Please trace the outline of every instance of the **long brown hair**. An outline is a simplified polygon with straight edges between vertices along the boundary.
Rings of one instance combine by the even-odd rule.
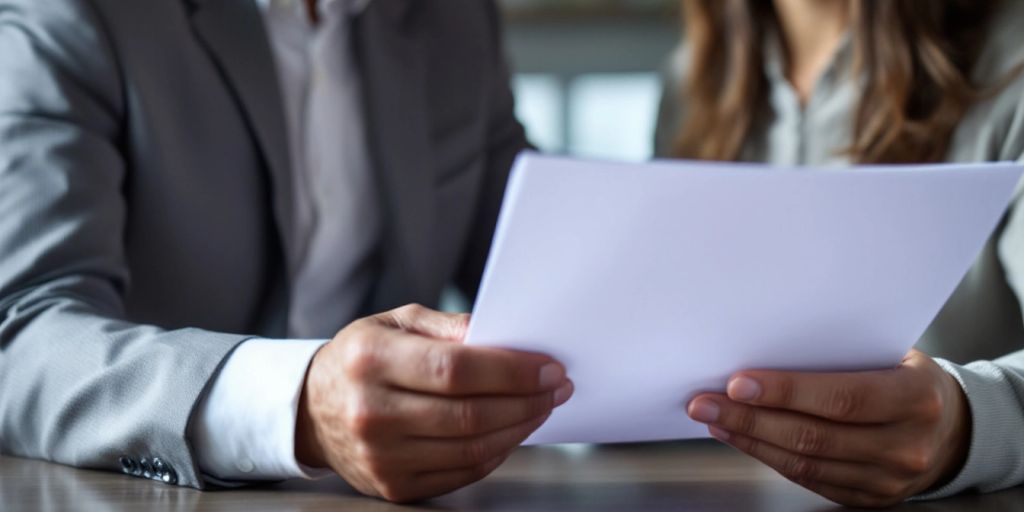
[[[851,0],[854,56],[852,73],[862,79],[864,84],[852,123],[852,140],[849,148],[836,148],[857,163],[891,163],[934,162],[944,160],[956,126],[979,96],[983,85],[970,82],[971,64],[980,51],[985,28],[998,0]],[[767,112],[767,78],[764,72],[763,44],[777,20],[771,0],[682,0],[690,65],[682,92],[687,112],[674,150],[678,157],[712,160],[737,160],[749,135]]]

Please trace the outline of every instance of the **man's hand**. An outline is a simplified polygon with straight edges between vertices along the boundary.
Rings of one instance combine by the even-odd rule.
[[[726,395],[706,394],[693,398],[688,407],[690,418],[709,425],[710,435],[764,462],[792,481],[835,502],[848,506],[881,507],[895,504],[952,478],[963,464],[969,444],[971,424],[969,409],[959,384],[926,355],[915,350],[910,352],[898,368],[884,371],[852,373],[810,373],[755,371],[741,371],[730,379]]]
[[[308,371],[297,420],[296,449],[299,460],[306,465],[331,468],[360,492],[398,502],[408,502],[444,494],[481,479],[498,467],[514,449],[547,419],[553,409],[567,401],[574,390],[562,365],[547,356],[462,345],[470,317],[436,312],[417,306],[409,306],[351,323],[317,353]]]

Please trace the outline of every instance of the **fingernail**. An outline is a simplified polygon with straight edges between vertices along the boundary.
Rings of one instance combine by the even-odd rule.
[[[709,426],[708,429],[710,435],[716,439],[723,441],[727,441],[730,437],[730,434],[726,431],[719,428],[715,426]]]
[[[563,369],[560,365],[553,363],[549,363],[541,368],[539,375],[539,385],[543,388],[553,388],[561,383],[565,378],[565,373]]]
[[[761,385],[756,381],[748,377],[738,377],[729,382],[727,389],[728,396],[734,400],[741,401],[752,401],[759,397],[762,391]]]
[[[574,387],[571,381],[567,381],[555,391],[553,396],[554,406],[557,407],[562,405],[570,399],[574,391]]]
[[[718,420],[720,412],[719,405],[708,399],[698,399],[691,402],[688,413],[693,420],[703,423],[712,423]]]

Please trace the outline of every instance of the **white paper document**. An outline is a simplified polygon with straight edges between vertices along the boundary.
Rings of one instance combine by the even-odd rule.
[[[1024,169],[1014,164],[947,165],[816,169],[678,162],[639,164],[606,163],[529,155],[521,156],[511,178],[471,325],[467,343],[551,354],[565,364],[577,391],[526,443],[643,441],[706,437],[706,428],[687,418],[686,403],[699,391],[723,391],[729,375],[741,369],[862,370],[895,366],[925,330],[970,267],[1005,210]]]

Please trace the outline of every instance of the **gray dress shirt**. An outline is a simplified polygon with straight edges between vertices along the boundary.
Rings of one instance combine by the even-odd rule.
[[[362,108],[362,91],[351,42],[350,17],[365,9],[368,0],[322,0],[318,1],[319,25],[314,27],[309,23],[306,2],[299,0],[258,0],[263,6],[269,39],[278,70],[293,162],[293,242],[287,250],[289,272],[292,276],[293,304],[289,317],[288,336],[299,338],[330,338],[342,326],[354,319],[363,306],[375,277],[370,257],[380,238],[381,214],[370,166]]]
[[[923,497],[943,497],[969,489],[992,491],[1024,482],[1024,329],[1020,301],[1024,294],[1024,204],[1020,187],[1010,208],[963,281],[919,342],[917,347],[932,356],[961,383],[970,403],[973,419],[972,440],[966,465],[952,481]],[[847,37],[804,106],[783,73],[783,60],[777,45],[767,45],[765,74],[769,84],[770,118],[756,128],[742,149],[741,160],[784,165],[844,166],[850,163],[841,150],[850,144],[854,110],[860,93],[860,81],[849,73],[853,46]],[[1024,75],[1017,75],[1008,85],[975,104],[957,126],[947,158],[948,162],[1024,161]],[[1024,2],[1005,2],[988,31],[988,40],[972,71],[977,84],[994,84],[1024,63]],[[687,70],[688,54],[683,46],[673,61],[659,120],[655,146],[659,155],[667,155],[686,111],[676,94]]]

